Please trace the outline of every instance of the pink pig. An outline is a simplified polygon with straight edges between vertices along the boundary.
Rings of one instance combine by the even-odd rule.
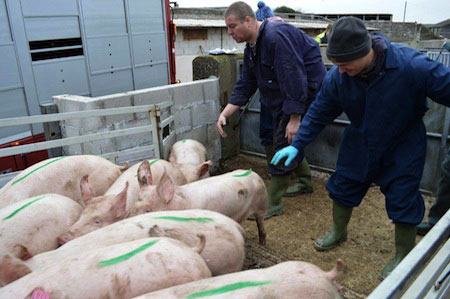
[[[15,177],[2,188],[0,190],[0,208],[7,206],[19,200],[36,196],[47,193],[54,193],[66,196],[80,203],[81,203],[81,193],[79,188],[80,180],[84,175],[91,175],[91,185],[94,196],[103,195],[114,182],[128,166],[120,167],[101,157],[90,155],[79,155],[77,156],[65,156],[42,161],[24,170]]]
[[[68,230],[71,225],[77,221],[82,209],[80,205],[68,197],[56,194],[44,194],[39,196],[27,199],[21,200],[0,210],[0,254],[8,253],[21,259],[25,259],[34,255],[57,248],[57,237],[62,233]]]
[[[78,252],[46,267],[36,270],[5,286],[0,289],[0,298],[29,298],[37,288],[51,294],[50,298],[129,298],[153,291],[196,280],[210,277],[211,273],[203,259],[199,254],[205,246],[205,240],[203,235],[199,235],[199,241],[194,249],[177,240],[169,238],[145,238],[95,249]]]
[[[149,164],[144,161],[140,166],[138,170],[138,178],[141,190],[140,191],[139,200],[142,204],[147,206],[148,211],[176,210],[191,209],[205,209],[215,211],[223,214],[239,222],[246,220],[251,213],[255,216],[258,228],[260,244],[265,244],[264,215],[267,205],[268,194],[264,182],[259,175],[250,170],[236,170],[232,172],[208,178],[181,186],[175,186],[169,176],[163,175],[159,184],[155,186],[151,185],[152,175]]]
[[[202,171],[201,176],[196,179],[190,179],[190,176],[199,172],[199,170],[206,167],[206,166],[211,167],[212,163],[209,159],[207,162],[207,151],[205,147],[199,142],[195,140],[191,139],[184,139],[177,142],[172,146],[170,154],[168,159],[173,165],[181,170],[185,175],[188,180],[188,183],[191,182],[208,177],[209,177],[209,171]]]
[[[148,205],[142,202],[139,198],[139,188],[138,177],[136,173],[139,165],[137,164],[126,171],[108,190],[105,195],[94,197],[94,193],[88,181],[87,175],[80,181],[80,186],[82,197],[82,201],[84,208],[78,220],[66,233],[62,234],[58,240],[60,245],[89,232],[129,217],[148,212]],[[149,161],[145,159],[144,163],[156,174],[145,183],[158,184],[163,174],[170,177],[176,184],[183,184],[187,182],[185,177],[180,170],[167,161],[157,159]],[[208,172],[209,162],[204,162],[194,171],[199,171],[196,175],[192,174],[188,177],[197,179]]]
[[[292,261],[284,262],[268,268],[243,271],[196,281],[143,295],[135,298],[138,299],[156,299],[163,298],[167,299],[184,298],[212,298],[216,299],[237,298],[266,298],[295,299],[299,298],[324,299],[335,299],[342,298],[340,294],[342,287],[337,284],[335,280],[340,272],[342,272],[344,266],[342,260],[337,260],[335,268],[328,272],[323,271],[315,265],[306,262],[296,261]]]
[[[169,162],[177,164],[200,164],[206,161],[207,151],[205,147],[199,142],[195,140],[191,139],[185,139],[178,141],[172,146],[171,151],[169,157]]]
[[[91,232],[68,242],[56,250],[37,255],[25,262],[33,271],[47,266],[72,254],[91,248],[96,248],[146,237],[170,237],[181,241],[193,247],[199,239],[195,235],[200,232],[206,237],[206,245],[201,254],[214,276],[242,270],[245,256],[243,230],[239,224],[225,215],[213,211],[192,209],[186,210],[153,212],[131,217]]]
[[[187,165],[186,167],[180,168],[183,165],[177,165],[160,159],[148,160],[153,175],[151,184],[158,184],[164,172],[169,176],[176,185],[181,185],[198,180],[206,175],[209,175],[208,171],[209,169],[210,161],[204,162],[197,165]],[[140,162],[128,168],[111,186],[104,194],[106,196],[113,197],[120,193],[125,187],[126,183],[128,183],[127,199],[127,205],[132,206],[137,199],[139,192],[139,185],[137,177],[137,170],[140,164]]]

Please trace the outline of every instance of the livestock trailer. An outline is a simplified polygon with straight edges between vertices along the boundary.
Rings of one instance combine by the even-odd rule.
[[[175,83],[175,69],[173,33],[174,28],[171,18],[169,0],[44,0],[40,1],[24,0],[0,0],[0,102],[0,119],[14,117],[32,116],[41,114],[47,104],[52,102],[52,96],[67,93],[84,96],[97,96]],[[45,140],[43,126],[38,124],[0,128],[0,148],[36,142]],[[8,172],[22,169],[47,157],[47,150],[34,153],[0,158],[0,172]]]

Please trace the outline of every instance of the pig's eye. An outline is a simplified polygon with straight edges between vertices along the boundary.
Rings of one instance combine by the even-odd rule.
[[[94,223],[98,225],[101,224],[102,221],[100,220],[102,219],[96,218],[94,219]]]

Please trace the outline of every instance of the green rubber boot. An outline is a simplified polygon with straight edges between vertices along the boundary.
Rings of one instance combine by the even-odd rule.
[[[429,222],[422,222],[416,227],[417,229],[416,233],[423,236],[425,235],[432,229],[433,225]]]
[[[335,247],[339,244],[347,240],[347,226],[350,220],[353,208],[345,207],[333,201],[333,226],[332,230],[323,236],[318,238],[315,242],[314,246],[316,250],[321,251],[326,251],[331,249]]]
[[[415,246],[416,232],[416,226],[397,223],[395,226],[395,241],[396,253],[394,259],[385,266],[381,272],[381,279],[385,279],[395,268],[403,259]]]
[[[289,181],[290,175],[272,175],[271,181],[267,189],[268,193],[268,206],[264,219],[268,219],[274,216],[281,215],[283,211],[282,197],[289,185]]]
[[[308,163],[306,159],[303,159],[296,169],[293,171],[294,183],[289,186],[284,196],[291,197],[307,193],[311,193],[314,191],[313,186],[311,175],[311,171]]]
[[[311,176],[311,171],[308,162],[304,159],[292,173],[293,179],[293,183],[287,189],[287,190],[283,196],[291,197],[306,193],[313,193],[313,184]],[[264,147],[266,156],[267,164],[269,165],[275,153],[272,145],[268,145]]]
[[[283,207],[282,201],[282,197],[286,190],[289,184],[289,175],[282,176],[278,175],[272,175],[272,178],[268,187],[267,186],[268,196],[268,206],[265,214],[264,219],[268,219],[274,216],[280,215],[284,212]],[[247,218],[250,220],[255,220],[254,215],[251,215]]]

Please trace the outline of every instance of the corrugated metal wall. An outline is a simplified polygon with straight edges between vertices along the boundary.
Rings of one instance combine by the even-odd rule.
[[[97,96],[169,84],[168,49],[164,5],[164,0],[39,0],[0,0],[0,97],[0,118],[41,114],[39,105],[51,102],[54,95],[67,94]],[[42,126],[22,126],[0,130],[0,144],[23,137],[42,132]]]

